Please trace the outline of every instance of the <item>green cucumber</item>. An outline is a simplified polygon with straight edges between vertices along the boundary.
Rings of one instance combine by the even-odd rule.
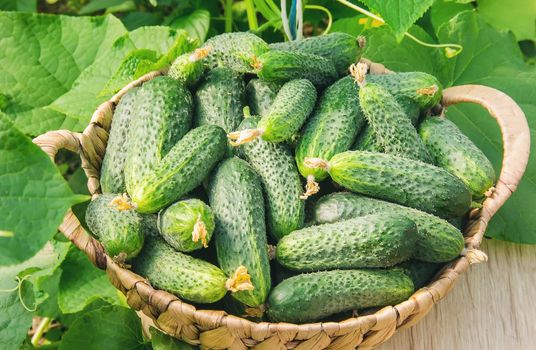
[[[125,193],[126,189],[125,185],[124,172],[129,146],[132,119],[135,117],[132,114],[137,98],[137,87],[128,91],[121,99],[114,112],[105,155],[103,161],[100,174],[100,182],[103,193]]]
[[[266,210],[266,220],[269,233],[277,240],[291,232],[302,227],[304,220],[304,201],[300,199],[302,183],[293,157],[287,145],[280,143],[278,144],[258,139],[243,145],[239,149],[240,154],[260,176],[265,194]],[[248,117],[240,124],[240,130],[254,128],[259,121],[259,117]]]
[[[480,200],[486,197],[486,192],[494,185],[496,179],[495,172],[491,163],[481,150],[466,136],[459,129],[454,123],[446,119],[435,117],[424,119],[419,128],[419,134],[433,157],[437,165],[445,169],[462,180],[471,191],[475,199]]]
[[[281,265],[292,270],[309,272],[322,270],[360,268],[388,267],[409,259],[413,254],[415,244],[417,240],[415,223],[403,215],[384,213],[356,218],[339,222],[307,227],[303,229],[295,231],[281,239],[277,245],[276,258]]]
[[[325,87],[333,83],[338,77],[337,72],[332,62],[320,56],[305,53],[274,50],[265,53],[253,59],[251,64],[259,78],[268,81],[283,83],[295,79],[307,79],[313,83],[316,87],[321,88]]]
[[[150,225],[156,223],[153,216],[145,216],[132,209],[119,211],[114,208],[114,199],[118,196],[115,194],[103,194],[91,201],[86,212],[86,222],[91,232],[97,237],[104,247],[108,255],[112,257],[119,257],[125,260],[129,260],[138,255],[142,248],[144,243],[145,235],[153,231],[157,227]]]
[[[324,91],[311,117],[306,123],[296,148],[296,161],[299,171],[308,181],[305,197],[314,193],[318,187],[314,181],[321,181],[328,177],[328,173],[321,169],[313,169],[305,166],[304,159],[311,157],[329,159],[336,154],[348,150],[365,121],[358,102],[359,88],[352,77],[348,76],[339,80]]]
[[[174,202],[201,184],[213,168],[224,156],[227,149],[227,142],[226,135],[223,129],[214,125],[205,125],[192,130],[186,134],[152,170],[145,175],[139,185],[129,192],[132,202],[140,213],[154,213]]]
[[[361,85],[359,92],[359,102],[362,110],[375,137],[375,143],[386,153],[431,163],[432,159],[416,130],[402,108],[398,103],[393,95],[380,85],[368,82]]]
[[[261,38],[251,33],[245,32],[234,32],[221,34],[208,39],[202,47],[204,49],[209,50],[209,54],[206,59],[207,64],[211,69],[220,66],[228,68],[241,73],[253,73],[254,71],[249,63],[255,57],[269,50],[268,44]]]
[[[245,86],[241,75],[227,68],[215,68],[209,72],[195,94],[194,99],[195,107],[194,126],[198,126],[210,124],[219,126],[227,132],[230,132],[237,129],[243,117],[243,110],[245,103]]]
[[[215,224],[214,221],[214,216],[209,206],[202,201],[194,198],[176,202],[158,214],[158,228],[162,236],[166,241],[170,245],[177,250],[183,252],[189,252],[208,247],[208,243],[211,239]]]
[[[348,69],[350,65],[356,63],[359,59],[363,50],[364,42],[360,37],[357,38],[346,33],[338,32],[315,36],[303,39],[270,44],[270,48],[273,50],[294,51],[321,56],[331,61],[334,65],[339,75],[342,76],[348,74]]]
[[[270,271],[265,222],[264,201],[260,178],[246,162],[234,156],[223,161],[212,175],[210,180],[208,192],[210,205],[214,213],[216,221],[216,227],[214,235],[216,251],[219,265],[225,273],[234,278],[236,285],[229,286],[233,293],[233,297],[252,308],[263,304],[268,295],[271,284]],[[247,274],[251,278],[248,282]],[[241,280],[247,283],[240,284]]]
[[[411,259],[396,266],[404,270],[405,273],[411,278],[416,289],[422,288],[427,285],[430,281],[437,273],[443,265],[442,264],[420,261]]]
[[[214,265],[203,260],[192,257],[183,253],[176,251],[161,238],[157,237],[148,237],[147,241],[144,248],[138,257],[133,263],[133,271],[146,278],[150,281],[151,285],[159,289],[165,290],[191,302],[202,303],[213,303],[223,298],[227,292],[226,285],[227,277],[221,269]]]
[[[314,107],[317,95],[315,87],[307,79],[297,79],[285,83],[279,91],[268,113],[259,120],[256,128],[233,132],[228,135],[230,139],[235,140],[232,145],[237,146],[251,141],[260,136],[264,140],[272,142],[282,142],[290,139],[299,131]]]
[[[249,81],[246,87],[246,97],[248,105],[252,114],[262,116],[266,115],[269,111],[281,86],[279,84],[272,82],[267,82],[260,79],[253,79]]]
[[[133,117],[124,174],[127,191],[131,195],[141,184],[142,178],[152,170],[171,149],[186,133],[190,128],[191,124],[193,103],[190,92],[179,82],[167,76],[162,76],[153,79],[143,85],[136,94],[138,101],[132,111]]]
[[[181,55],[176,58],[169,68],[168,75],[174,79],[184,84],[189,87],[196,85],[196,84],[203,74],[205,70],[204,60],[208,54],[209,50],[199,48],[193,51]]]
[[[343,311],[391,305],[397,304],[409,298],[414,291],[414,287],[410,278],[399,268],[382,270],[341,270],[325,271],[299,275],[285,280],[275,287],[269,295],[267,313],[270,319],[275,322],[291,322],[298,323],[313,322]]]
[[[347,151],[336,155],[329,161],[313,158],[306,159],[306,164],[312,167],[320,167],[326,169],[334,181],[343,187],[355,192],[401,204],[446,218],[460,217],[468,211],[471,205],[471,193],[463,182],[445,170],[423,162],[395,156],[388,154],[359,151]]]
[[[417,240],[413,257],[417,259],[432,262],[446,262],[452,260],[460,255],[464,247],[464,239],[462,233],[455,227],[445,220],[424,212],[392,203],[348,192],[341,192],[329,194],[320,198],[311,211],[312,221],[316,224],[324,224],[337,222],[380,213],[387,213],[403,215],[415,222],[417,229]]]

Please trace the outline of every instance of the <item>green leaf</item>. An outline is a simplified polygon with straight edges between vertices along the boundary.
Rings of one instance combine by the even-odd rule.
[[[201,43],[205,41],[210,25],[210,12],[203,9],[199,9],[188,15],[174,19],[173,19],[169,25],[173,28],[186,30],[192,38],[198,39]]]
[[[75,313],[80,311],[95,300],[101,299],[114,304],[122,304],[123,302],[119,295],[120,292],[111,284],[105,272],[92,265],[86,255],[75,247],[72,247],[62,265],[63,272],[60,281],[60,288],[58,296],[58,304],[63,313]]]
[[[343,18],[334,21],[331,28],[330,32],[342,32],[350,34],[354,36],[358,36],[362,33],[364,29],[363,25],[359,23],[359,19],[366,18],[362,15],[359,15],[351,17]]]
[[[441,42],[457,42],[465,47],[461,54],[450,60],[443,70],[442,78],[446,85],[480,84],[496,88],[504,92],[514,99],[524,111],[529,122],[532,138],[536,138],[536,69],[524,63],[515,39],[511,34],[499,32],[488,24],[474,11],[461,13],[439,29],[438,36]],[[529,203],[536,201],[536,153],[532,152],[526,173],[518,189],[494,217],[485,235],[495,238],[521,243],[536,243],[536,219]],[[502,159],[502,145],[499,130],[494,120],[481,108],[469,105],[461,105],[449,108],[447,116],[453,119],[461,128],[484,152],[493,163],[498,173]]]
[[[58,350],[84,349],[85,350],[105,350],[146,349],[142,333],[141,321],[133,310],[127,308],[116,306],[108,306],[86,313],[75,321],[64,334]]]
[[[506,3],[501,0],[478,0],[478,11],[488,22],[498,29],[507,30],[511,30],[516,36],[518,40],[536,40],[536,1],[532,0],[510,0]]]
[[[67,115],[81,123],[76,128],[77,130],[85,127],[89,121],[90,117],[98,105],[105,101],[110,96],[102,96],[100,93],[112,75],[116,72],[124,58],[131,51],[142,48],[155,51],[159,54],[163,54],[171,48],[180,32],[168,27],[142,27],[117,39],[114,43],[112,48],[106,56],[102,56],[90,66],[86,68],[74,83],[72,89],[55,100],[48,108]]]
[[[36,135],[49,130],[63,128],[80,130],[84,127],[91,113],[80,116],[67,116],[60,112],[44,108],[71,89],[79,76],[89,67],[96,63],[106,68],[109,63],[108,59],[112,54],[112,45],[118,37],[127,32],[119,20],[112,16],[100,17],[76,17],[8,12],[0,12],[0,86],[0,93],[8,97],[9,102],[4,111],[14,120],[16,126],[25,133]],[[96,70],[95,74],[103,74],[102,70]]]
[[[10,120],[5,116],[0,115],[0,160],[0,191],[1,195],[0,200],[0,230],[13,232],[13,237],[0,237],[0,265],[18,264],[36,254],[56,232],[68,208],[74,204],[84,201],[88,197],[73,194],[57,169],[45,153],[28,138],[15,128]]]
[[[118,6],[124,3],[129,2],[129,0],[92,0],[82,7],[78,13],[82,15],[89,14],[98,11],[106,9],[110,7]]]
[[[199,348],[181,341],[161,332],[155,328],[151,327],[150,329],[151,337],[151,343],[154,350],[194,350]]]
[[[433,27],[436,32],[442,24],[447,22],[454,17],[459,13],[464,11],[473,9],[472,5],[468,3],[462,3],[450,1],[441,0],[437,0],[431,8],[430,12],[431,22]]]
[[[2,350],[15,350],[19,348],[24,340],[29,329],[32,323],[32,314],[24,309],[21,303],[17,292],[12,292],[8,293],[0,291],[0,338],[2,341]]]
[[[143,26],[154,26],[158,25],[162,23],[162,18],[160,13],[143,12],[134,11],[124,14],[121,18],[122,22],[129,31],[136,29]]]
[[[37,0],[0,0],[0,10],[12,11],[27,12],[36,12],[37,10]]]
[[[416,0],[396,1],[374,0],[359,0],[362,2],[374,11],[378,13],[392,29],[399,40],[401,40],[404,34],[426,11],[429,7],[433,4],[434,0]]]

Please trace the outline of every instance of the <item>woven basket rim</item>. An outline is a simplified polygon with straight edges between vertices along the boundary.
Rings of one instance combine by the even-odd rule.
[[[340,322],[321,322],[297,325],[288,323],[255,322],[219,311],[209,310],[199,310],[167,292],[153,289],[147,280],[115,263],[104,251],[102,245],[84,230],[73,213],[69,210],[59,230],[78,247],[85,252],[94,265],[106,270],[113,285],[125,294],[129,305],[149,316],[160,329],[169,334],[193,344],[211,348],[227,348],[240,349],[257,346],[261,349],[323,349],[330,345],[340,349],[372,348],[384,342],[392,336],[396,329],[413,325],[426,315],[433,306],[449,292],[458,276],[466,270],[470,264],[488,259],[479,249],[488,222],[515,190],[525,170],[530,149],[530,132],[523,112],[512,99],[500,91],[480,85],[465,85],[445,89],[442,102],[443,107],[464,102],[477,103],[484,107],[498,121],[503,137],[504,155],[501,173],[496,186],[484,202],[482,208],[471,210],[467,224],[463,231],[466,245],[465,254],[445,266],[429,285],[416,291],[409,299],[397,305],[384,307],[372,314],[354,317]],[[33,139],[53,160],[59,150],[63,148],[80,154],[82,165],[88,179],[88,188],[94,199],[100,193],[99,172],[105,151],[114,108],[127,91],[167,72],[163,70],[149,73],[127,85],[109,100],[100,105],[94,113],[88,126],[81,134],[65,130],[52,131]],[[372,74],[391,73],[383,65],[363,60],[368,63]]]

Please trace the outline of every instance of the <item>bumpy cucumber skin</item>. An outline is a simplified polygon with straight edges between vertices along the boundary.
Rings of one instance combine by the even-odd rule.
[[[491,163],[481,150],[466,136],[464,135],[454,123],[446,119],[435,117],[424,120],[421,124],[419,130],[419,134],[433,157],[437,165],[445,169],[462,180],[472,192],[475,199],[481,199],[485,197],[485,193],[494,185],[496,178],[495,172]]]
[[[406,207],[393,203],[348,192],[342,192],[329,194],[320,198],[311,211],[313,222],[317,224],[333,223],[368,215],[382,213],[401,214],[414,221],[417,227],[417,240],[413,256],[416,259],[436,263],[451,261],[460,255],[464,247],[464,239],[462,233],[455,227],[445,220],[419,210]]]
[[[173,204],[158,214],[158,228],[160,233],[167,243],[177,250],[183,252],[190,252],[204,247],[200,238],[196,243],[192,239],[192,233],[199,218],[204,225],[207,233],[206,238],[207,244],[210,240],[215,226],[214,216],[210,207],[200,200],[194,198],[180,201]]]
[[[192,130],[185,135],[171,150],[157,166],[143,178],[139,185],[130,192],[131,199],[140,213],[154,213],[174,202],[198,186],[208,175],[212,169],[224,156],[227,149],[227,139],[225,131],[220,127],[213,125],[205,125]]]
[[[266,220],[269,232],[277,241],[289,233],[302,227],[304,222],[304,201],[299,198],[302,193],[302,183],[292,155],[287,145],[282,143],[278,144],[259,139],[240,146],[239,155],[244,158],[259,175],[261,179],[265,195],[266,209]],[[241,123],[240,130],[256,128],[259,117],[248,117]]]
[[[152,286],[169,292],[189,301],[199,303],[213,303],[223,298],[227,292],[225,285],[227,278],[223,271],[218,267],[203,260],[195,258],[183,253],[176,251],[161,238],[156,237],[148,237],[147,241],[143,250],[133,263],[133,271],[148,279]]]
[[[343,311],[389,305],[394,305],[403,301],[410,297],[414,289],[411,279],[400,269],[386,269],[384,270],[341,270],[325,271],[299,275],[285,280],[275,287],[269,296],[267,313],[270,319],[275,322],[290,322],[299,323],[312,322]]]
[[[167,74],[174,79],[184,84],[189,87],[194,86],[199,80],[203,74],[205,70],[204,60],[202,59],[191,61],[192,51],[181,55],[175,59],[171,66]]]
[[[296,149],[296,162],[302,176],[313,175],[318,182],[329,176],[325,170],[308,168],[304,164],[304,159],[310,157],[330,160],[333,155],[349,150],[357,134],[364,124],[365,120],[361,111],[358,101],[359,88],[352,77],[348,76],[339,80],[324,91],[311,117],[307,122]]]
[[[420,160],[426,162],[431,163],[432,159],[420,137],[394,96],[381,86],[377,84],[368,83],[359,89],[359,101],[365,117],[375,136],[375,142],[387,153],[411,159]]]
[[[135,117],[132,123],[125,170],[125,182],[128,193],[132,194],[141,184],[143,177],[153,169],[178,141],[187,133],[191,126],[193,105],[191,94],[182,84],[167,76],[162,76],[153,79],[143,85],[137,93],[137,102],[132,112]]]
[[[136,93],[139,88],[135,88],[128,91],[121,99],[114,112],[108,141],[105,156],[101,167],[100,180],[102,191],[106,193],[122,193],[126,192],[124,175],[124,171],[129,145],[131,127],[131,123],[133,118],[132,111],[137,100]]]
[[[275,50],[276,51],[269,51],[258,57],[254,61],[259,68],[256,72],[260,79],[282,83],[295,79],[307,79],[313,83],[316,87],[323,88],[333,83],[338,77],[337,72],[332,62],[320,56],[302,53],[296,51],[292,52]]]
[[[411,259],[396,266],[404,270],[405,273],[411,278],[416,289],[421,288],[428,284],[433,276],[439,271],[442,266],[442,264],[433,263],[420,261]]]
[[[253,79],[248,82],[246,89],[246,99],[252,115],[258,115],[262,117],[268,113],[278,92],[282,85],[272,82],[267,82],[260,79]]]
[[[279,91],[268,113],[260,119],[257,128],[263,130],[262,138],[267,141],[276,142],[281,142],[290,139],[294,134],[298,132],[312,111],[316,102],[317,94],[315,87],[307,79],[297,79],[285,83]]]
[[[142,248],[144,243],[145,235],[155,229],[150,226],[150,218],[144,216],[138,213],[133,209],[121,211],[115,209],[109,204],[118,194],[102,194],[90,203],[86,212],[86,222],[90,230],[99,240],[103,245],[108,255],[112,257],[120,256],[121,253],[126,254],[126,259],[129,260],[138,255]]]
[[[354,151],[347,151],[336,155],[329,162],[330,167],[329,174],[336,183],[354,192],[390,201],[414,208],[445,218],[450,218],[462,216],[470,209],[471,199],[471,193],[463,182],[445,170],[423,162],[381,153]]]
[[[357,136],[354,145],[349,149],[353,150],[357,150],[375,152],[383,152],[382,148],[376,141],[376,136],[372,128],[368,124],[363,127],[361,132]],[[406,116],[408,117],[413,125],[416,126],[419,120],[420,114],[420,108],[418,104],[406,98],[397,98],[397,101],[404,111]]]
[[[367,82],[379,84],[396,97],[398,98],[405,97],[415,102],[423,109],[428,109],[440,102],[442,95],[442,87],[437,78],[429,74],[422,72],[404,72],[402,73],[398,73],[375,75],[368,75],[366,79]],[[425,91],[430,88],[432,91]]]
[[[268,44],[261,38],[251,33],[243,32],[234,32],[232,33],[226,33],[215,36],[207,40],[202,48],[210,48],[210,52],[205,61],[211,69],[219,66],[228,68],[241,73],[254,73],[253,69],[249,63],[253,58],[270,50]]]
[[[357,38],[346,33],[335,32],[324,35],[310,37],[304,39],[270,44],[270,48],[274,50],[295,51],[321,56],[332,61],[339,75],[342,76],[348,74],[348,70],[350,65],[358,61],[363,49],[359,46]]]
[[[276,257],[279,263],[292,270],[305,272],[338,269],[388,267],[409,259],[413,254],[415,244],[417,239],[415,223],[403,215],[397,214],[381,213],[333,223],[312,226],[293,232],[279,241],[276,252]]]
[[[246,162],[234,156],[223,161],[212,175],[210,180],[208,192],[210,205],[216,218],[216,227],[214,235],[215,245],[219,264],[225,273],[231,277],[239,266],[246,267],[251,279],[254,289],[250,291],[239,291],[232,294],[234,298],[249,306],[254,307],[263,304],[268,295],[271,286],[271,282],[265,222],[264,201],[260,178]]]
[[[215,68],[209,72],[195,94],[194,98],[195,108],[194,124],[196,127],[210,124],[219,126],[227,132],[235,131],[243,118],[243,108],[245,104],[245,85],[242,76],[231,70],[226,68]]]

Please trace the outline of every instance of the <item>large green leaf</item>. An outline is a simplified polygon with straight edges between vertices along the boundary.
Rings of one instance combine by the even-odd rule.
[[[433,28],[437,31],[440,26],[447,22],[454,17],[460,12],[473,9],[473,6],[469,3],[462,3],[445,0],[437,0],[431,8],[430,11],[430,17]]]
[[[204,9],[199,9],[188,15],[182,17],[176,18],[170,23],[170,27],[177,29],[181,29],[186,30],[191,37],[197,39],[202,43],[206,38],[210,25],[210,12]]]
[[[350,34],[354,36],[358,36],[362,33],[364,29],[363,25],[359,23],[359,20],[365,18],[363,15],[357,15],[357,16],[342,18],[334,21],[331,28],[331,32],[342,32]]]
[[[37,0],[0,0],[0,10],[12,11],[29,12],[36,12],[37,8]]]
[[[113,56],[112,45],[118,37],[127,32],[119,20],[112,16],[100,17],[76,17],[8,12],[0,12],[0,86],[0,93],[8,97],[8,106],[4,110],[14,121],[16,126],[26,133],[35,135],[48,130],[61,128],[80,129],[87,123],[89,115],[66,115],[60,112],[43,108],[71,89],[76,80],[85,70],[96,62],[106,68],[108,62],[107,57]]]
[[[146,345],[142,336],[142,331],[141,322],[139,318],[133,310],[127,308],[116,306],[109,306],[88,312],[79,318],[72,324],[64,335],[60,344],[59,350],[70,350],[74,349],[95,350],[124,350],[145,349]]]
[[[9,293],[0,291],[0,337],[3,350],[14,350],[19,349],[32,323],[32,314],[26,311],[21,303],[17,292],[11,292]]]
[[[515,34],[518,40],[536,40],[536,1],[532,0],[510,0],[506,2],[503,0],[478,0],[478,12],[494,26],[499,29],[510,30]]]
[[[75,313],[82,310],[94,301],[99,299],[104,300],[110,303],[121,304],[122,300],[119,295],[120,292],[111,284],[105,272],[93,266],[83,252],[74,247],[69,252],[62,266],[63,272],[60,281],[60,288],[58,296],[58,304],[63,313]]]
[[[44,152],[27,137],[14,127],[9,118],[0,114],[0,173],[0,230],[11,233],[5,237],[0,237],[0,265],[17,264],[33,256],[56,232],[68,208],[74,204],[84,201],[88,197],[73,194],[55,166]]]
[[[416,0],[396,1],[374,0],[359,0],[378,13],[393,30],[399,40],[402,39],[403,34],[424,14],[429,7],[433,4],[434,0]]]
[[[194,350],[199,348],[194,346],[193,346],[178,340],[170,336],[165,334],[154,328],[150,328],[151,338],[151,344],[154,350]]]

